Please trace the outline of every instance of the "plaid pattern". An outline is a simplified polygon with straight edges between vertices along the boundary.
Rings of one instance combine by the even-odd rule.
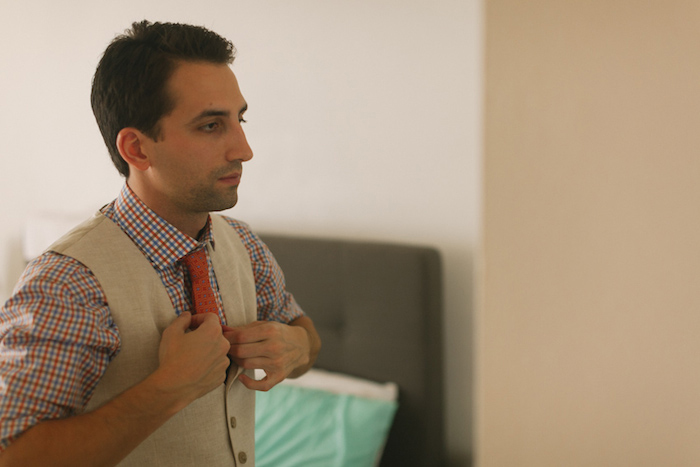
[[[71,416],[83,409],[112,358],[118,354],[120,346],[119,332],[114,324],[103,292],[97,280],[86,267],[74,259],[48,251],[30,263],[16,286],[13,295],[0,310],[0,451],[4,450],[15,437],[41,420]],[[180,232],[149,209],[125,185],[117,199],[102,209],[103,213],[118,225],[134,242],[150,262],[162,280],[177,314],[192,310],[188,274],[180,260],[190,252],[205,248],[207,243],[215,244],[208,221],[198,241]],[[250,256],[255,281],[258,319],[290,322],[304,314],[291,295],[286,291],[283,274],[269,250],[247,225],[230,218],[225,218],[240,236]],[[221,311],[221,299],[210,259],[207,253],[210,280]],[[220,317],[225,323],[225,316],[220,311]]]

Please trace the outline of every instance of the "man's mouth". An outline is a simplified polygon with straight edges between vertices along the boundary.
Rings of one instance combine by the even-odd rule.
[[[233,185],[237,185],[240,183],[241,177],[241,173],[239,172],[235,172],[237,173],[230,174],[219,178],[219,181],[221,181],[226,184]]]

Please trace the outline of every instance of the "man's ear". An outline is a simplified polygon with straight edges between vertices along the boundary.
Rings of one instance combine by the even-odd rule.
[[[116,139],[116,146],[121,156],[129,165],[129,166],[141,171],[146,170],[150,165],[150,161],[145,149],[145,144],[148,137],[137,129],[130,127],[120,129]]]

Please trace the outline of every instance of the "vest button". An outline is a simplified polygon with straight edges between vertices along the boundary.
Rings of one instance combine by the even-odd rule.
[[[241,464],[245,464],[247,461],[247,456],[245,452],[241,451],[238,455],[238,459]]]
[[[237,425],[237,421],[235,417],[231,417],[230,420],[230,426],[235,429]]]

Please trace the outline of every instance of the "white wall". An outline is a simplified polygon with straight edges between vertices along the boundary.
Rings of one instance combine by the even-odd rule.
[[[0,152],[0,195],[3,200],[0,230],[0,298],[5,298],[20,271],[19,242],[24,223],[35,213],[89,213],[114,197],[122,182],[110,163],[89,107],[90,81],[99,56],[112,37],[138,19],[190,22],[209,27],[234,41],[240,53],[233,67],[250,106],[246,130],[256,155],[246,166],[238,205],[232,213],[259,230],[321,236],[384,240],[434,245],[443,252],[446,296],[446,380],[448,441],[452,465],[466,465],[471,451],[471,327],[472,253],[476,244],[479,195],[481,36],[480,2],[443,0],[249,1],[214,0],[205,2],[123,0],[118,2],[30,0],[22,2],[0,1]]]

